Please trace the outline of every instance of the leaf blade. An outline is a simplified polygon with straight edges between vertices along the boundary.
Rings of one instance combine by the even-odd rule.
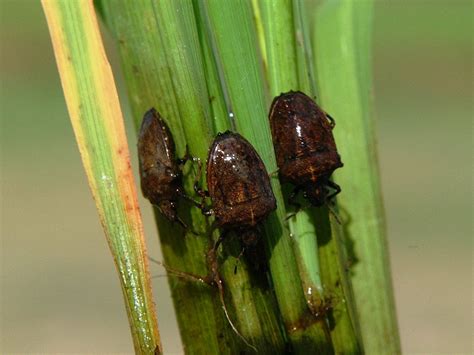
[[[99,214],[119,275],[136,352],[145,353],[161,352],[161,347],[148,270],[143,229],[130,162],[122,115],[112,73],[104,51],[92,2],[65,2],[54,0],[43,0],[42,4],[46,15],[63,88],[69,113],[85,170]]]
[[[394,304],[385,232],[385,225],[377,164],[373,124],[371,112],[370,37],[370,30],[373,7],[373,1],[357,2],[333,2],[325,1],[318,10],[314,30],[315,64],[317,68],[319,90],[321,101],[327,111],[336,118],[338,125],[335,134],[345,164],[344,168],[335,172],[335,180],[342,186],[343,191],[338,198],[339,205],[350,221],[345,230],[349,244],[354,244],[351,257],[354,264],[351,269],[353,273],[352,281],[357,311],[365,352],[370,353],[390,354],[401,353]]]

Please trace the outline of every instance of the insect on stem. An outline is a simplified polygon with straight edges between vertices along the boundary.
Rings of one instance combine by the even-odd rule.
[[[309,97],[301,92],[290,91],[275,98],[270,109],[269,118],[277,163],[280,177],[283,181],[292,183],[295,187],[289,202],[294,199],[298,191],[303,191],[304,196],[312,206],[318,207],[326,204],[341,191],[340,187],[329,179],[333,171],[344,166],[338,153],[332,130],[335,125],[334,119],[326,113]],[[329,193],[328,188],[334,189],[333,193]]]
[[[165,121],[156,109],[153,108],[145,113],[140,129],[137,148],[138,152],[139,162],[140,181],[143,194],[153,205],[157,207],[161,214],[171,222],[179,224],[185,231],[189,230],[188,226],[178,215],[177,209],[179,196],[194,204],[201,205],[195,201],[184,193],[182,182],[182,170],[183,166],[188,160],[192,159],[187,146],[186,153],[182,159],[176,158],[175,153],[175,146],[172,134]],[[190,232],[197,234],[193,231]]]

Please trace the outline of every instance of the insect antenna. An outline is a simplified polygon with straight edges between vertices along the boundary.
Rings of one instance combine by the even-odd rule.
[[[180,271],[170,267],[159,261],[149,256],[148,257],[149,260],[165,268],[167,272],[177,277],[190,281],[196,281],[212,286],[214,283],[217,287],[219,292],[219,298],[226,318],[232,329],[237,336],[248,346],[256,352],[257,352],[257,348],[246,340],[244,336],[240,334],[240,333],[232,321],[229,314],[225,301],[223,284],[222,280],[219,275],[216,271],[215,266],[211,266],[212,270],[213,270],[212,275],[207,275],[206,277],[202,277],[194,274]],[[211,249],[210,253],[215,255],[208,255],[211,262],[217,262],[215,252],[220,243],[219,239],[215,246]],[[157,277],[161,277],[166,275],[157,275]]]
[[[210,266],[212,277],[215,283],[218,288],[220,301],[226,317],[232,329],[237,336],[248,346],[257,352],[257,348],[253,345],[248,342],[243,335],[241,335],[237,328],[234,324],[231,319],[225,302],[223,282],[219,273],[218,268],[217,251],[219,246],[222,242],[226,233],[224,231],[219,237],[212,248],[209,251],[207,256],[208,262]]]
[[[220,300],[226,317],[232,329],[237,336],[248,346],[256,352],[258,352],[257,348],[253,345],[248,342],[243,335],[240,334],[236,327],[233,323],[228,312],[225,302],[224,295],[224,291],[221,279],[217,284],[219,291]]]
[[[337,213],[336,212],[328,202],[327,204],[328,210],[330,213],[335,219],[339,225],[342,225],[342,223]]]
[[[148,259],[153,262],[161,266],[166,269],[166,271],[174,276],[190,281],[195,281],[209,285],[213,282],[210,281],[208,276],[204,277],[199,276],[191,273],[180,271],[170,267],[167,265],[149,256],[148,255]],[[155,277],[161,277],[167,275],[158,275]]]
[[[239,254],[236,261],[234,268],[234,274],[238,273],[237,272],[237,269],[240,262],[240,258],[241,258],[245,251],[245,246],[244,246]]]

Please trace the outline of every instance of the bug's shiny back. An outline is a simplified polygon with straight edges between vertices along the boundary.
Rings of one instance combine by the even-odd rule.
[[[139,166],[141,186],[143,194],[153,204],[159,207],[161,211],[166,217],[172,221],[176,221],[176,202],[181,184],[180,172],[175,155],[175,147],[173,138],[167,125],[156,110],[153,108],[145,113],[141,126],[138,138],[138,148]]]
[[[316,183],[321,178],[329,177],[334,170],[342,166],[342,162],[338,153],[332,131],[332,127],[329,119],[325,112],[310,98],[302,92],[291,92],[279,95],[272,103],[269,116],[275,152],[280,175],[283,179],[299,185],[309,181]]]
[[[268,174],[260,157],[250,143],[238,134],[228,131],[216,137],[209,152],[207,163],[207,181],[208,189],[219,226],[225,228],[239,228],[254,227],[276,208],[276,201],[272,191]]]

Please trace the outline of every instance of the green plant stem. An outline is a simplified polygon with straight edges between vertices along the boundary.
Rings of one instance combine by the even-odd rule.
[[[212,46],[212,33],[208,21],[206,10],[201,1],[193,1],[194,6],[203,60],[204,60],[204,73],[205,73],[210,105],[212,113],[212,118],[214,133],[219,132],[224,132],[231,129],[231,122],[227,119],[228,113],[232,109],[227,107],[228,103],[227,94],[221,84],[220,78],[221,68],[221,63],[217,62],[214,56],[214,49]]]
[[[369,354],[400,354],[400,349],[391,282],[388,254],[377,164],[370,95],[371,85],[369,48],[373,7],[373,1],[355,2],[335,2],[325,1],[317,11],[314,34],[315,63],[317,70],[317,81],[322,105],[337,121],[335,136],[345,167],[335,172],[335,180],[344,188],[338,199],[347,238],[346,245],[350,246],[349,255],[353,264],[351,268],[354,294],[365,351]]]
[[[266,69],[269,79],[271,96],[277,96],[282,93],[300,88],[300,83],[307,80],[306,73],[300,76],[296,35],[293,30],[295,20],[293,16],[293,2],[288,0],[279,0],[277,1],[260,1],[265,41],[267,57],[267,64]],[[322,286],[317,255],[317,244],[315,232],[308,211],[301,210],[287,222],[293,238],[293,243],[304,293],[309,304],[320,304],[322,296]],[[286,209],[292,213],[296,212],[294,207],[287,204]],[[283,192],[285,196],[291,194]]]
[[[296,45],[296,72],[299,83],[299,89],[311,96],[314,97],[316,93],[315,82],[315,77],[312,56],[313,54],[309,36],[310,30],[308,22],[309,22],[311,13],[308,8],[310,4],[303,0],[293,0],[294,26],[294,33]]]
[[[297,90],[300,86],[301,79],[299,75],[296,36],[293,30],[295,20],[293,16],[293,2],[288,0],[278,0],[276,1],[260,1],[259,6],[261,7],[263,36],[267,57],[266,74],[269,79],[269,85],[271,96],[277,96],[284,92],[292,90]],[[320,277],[319,265],[317,257],[317,245],[314,227],[309,219],[310,217],[307,211],[300,211],[296,215],[288,220],[289,227],[293,241],[293,245],[302,285],[303,292],[309,304],[322,304],[322,283]],[[295,212],[295,208],[286,204],[286,209],[291,213]],[[284,196],[288,196],[290,192],[284,192]],[[303,78],[307,81],[307,75]]]
[[[334,218],[329,218],[327,208],[322,207],[314,211],[314,223],[318,240],[319,262],[323,284],[324,294],[323,302],[321,306],[323,314],[326,308],[331,309],[329,320],[330,320],[331,337],[334,347],[336,354],[358,354],[362,353],[362,343],[360,338],[358,321],[355,312],[355,305],[349,276],[347,270],[347,259],[344,250],[345,246],[342,239],[344,235],[342,228]]]

